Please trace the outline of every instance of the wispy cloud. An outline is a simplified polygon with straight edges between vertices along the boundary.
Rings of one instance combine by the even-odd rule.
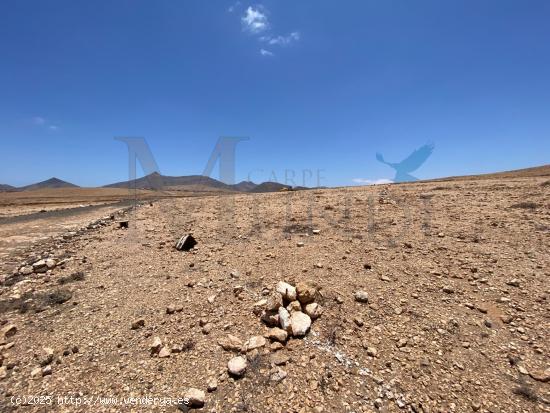
[[[33,124],[51,131],[55,131],[59,130],[59,126],[51,123],[45,118],[41,116],[36,116],[31,119],[31,121]]]
[[[42,117],[37,116],[32,118],[32,122],[36,125],[44,125],[46,122],[46,120]]]
[[[355,178],[351,180],[355,183],[363,185],[376,185],[393,183],[393,181],[389,179],[383,178],[374,180],[362,178]]]
[[[259,39],[271,45],[279,45],[284,46],[289,44],[300,39],[301,35],[298,31],[295,31],[285,36],[281,36],[281,35],[273,37],[269,36],[263,36]]]
[[[266,30],[269,26],[269,24],[266,9],[262,6],[257,6],[255,7],[249,6],[246,10],[244,15],[241,19],[243,25],[243,29],[251,33],[256,34],[260,33]]]
[[[235,10],[241,6],[241,2],[239,1],[237,1],[226,10],[231,13],[235,11]]]
[[[258,40],[266,45],[274,47],[281,47],[289,45],[300,40],[301,36],[300,31],[293,31],[286,35],[281,35],[273,34],[268,16],[269,12],[261,3],[260,5],[248,6],[241,17],[241,23],[244,31],[256,37]],[[274,56],[273,51],[261,47],[259,51],[262,56]],[[228,8],[228,12],[232,13],[242,4],[238,1]]]

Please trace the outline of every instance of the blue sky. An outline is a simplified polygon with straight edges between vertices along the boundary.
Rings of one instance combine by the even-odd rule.
[[[251,140],[238,144],[236,179],[246,179],[250,171],[255,182],[274,178],[283,183],[285,170],[320,172],[322,185],[346,185],[393,178],[394,170],[376,161],[375,152],[381,152],[388,161],[399,161],[427,142],[436,144],[432,156],[412,175],[426,178],[507,170],[544,164],[550,160],[550,1],[475,1],[264,1],[257,3],[226,1],[57,0],[51,1],[0,1],[0,134],[1,144],[0,183],[23,185],[55,176],[87,187],[128,179],[127,148],[115,136],[145,136],[163,175],[201,174],[219,136],[248,136]]]

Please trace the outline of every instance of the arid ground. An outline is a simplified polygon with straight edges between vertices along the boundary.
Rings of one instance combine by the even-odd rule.
[[[0,411],[48,412],[53,411],[178,411],[176,406],[131,404],[129,397],[190,398],[204,412],[452,412],[530,413],[550,411],[550,181],[548,176],[512,176],[488,179],[456,179],[447,181],[274,193],[155,199],[147,198],[134,210],[126,210],[131,204],[92,200],[82,214],[73,213],[80,199],[64,213],[41,212],[32,201],[2,206],[0,253],[1,270],[0,303]],[[280,280],[295,286],[302,281],[315,290],[315,301],[323,309],[305,336],[276,339],[261,317]],[[198,243],[191,251],[177,251],[174,246],[180,236],[191,232]],[[247,368],[238,375],[228,373],[228,362],[240,354]],[[118,221],[128,219],[129,229],[120,229]]]

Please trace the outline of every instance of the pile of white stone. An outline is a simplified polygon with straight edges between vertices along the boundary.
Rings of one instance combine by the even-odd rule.
[[[284,343],[288,337],[302,337],[306,335],[310,328],[313,320],[317,319],[322,313],[322,307],[315,301],[318,295],[318,290],[312,283],[304,282],[299,282],[294,286],[288,283],[281,281],[276,285],[276,291],[267,298],[256,303],[255,306],[261,316],[262,321],[271,328],[268,332],[267,337]]]

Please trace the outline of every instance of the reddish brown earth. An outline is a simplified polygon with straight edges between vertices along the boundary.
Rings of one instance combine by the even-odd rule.
[[[3,255],[0,318],[6,337],[1,336],[0,411],[177,411],[176,407],[125,405],[124,396],[182,398],[191,387],[204,392],[204,412],[457,412],[526,413],[550,411],[550,258],[549,177],[513,177],[477,179],[265,194],[228,195],[164,199],[136,208],[128,230],[117,228],[122,215],[89,225],[80,221],[37,243],[28,240]],[[278,281],[314,283],[318,291],[316,301],[325,309],[304,338],[290,338],[282,347],[270,341],[252,351],[241,350],[249,365],[241,379],[228,376],[227,362],[237,354],[218,345],[231,333],[243,342],[268,331],[253,303],[271,295]],[[18,274],[19,270],[43,258],[52,258],[56,263],[45,273]],[[180,235],[192,232],[199,244],[187,253],[173,248]],[[59,404],[61,396],[92,400],[96,405]],[[163,358],[150,350],[155,337],[160,338]],[[355,292],[366,291],[369,302],[357,302]],[[85,218],[94,221],[105,215],[103,209]],[[104,401],[98,397],[117,398],[118,405]]]

